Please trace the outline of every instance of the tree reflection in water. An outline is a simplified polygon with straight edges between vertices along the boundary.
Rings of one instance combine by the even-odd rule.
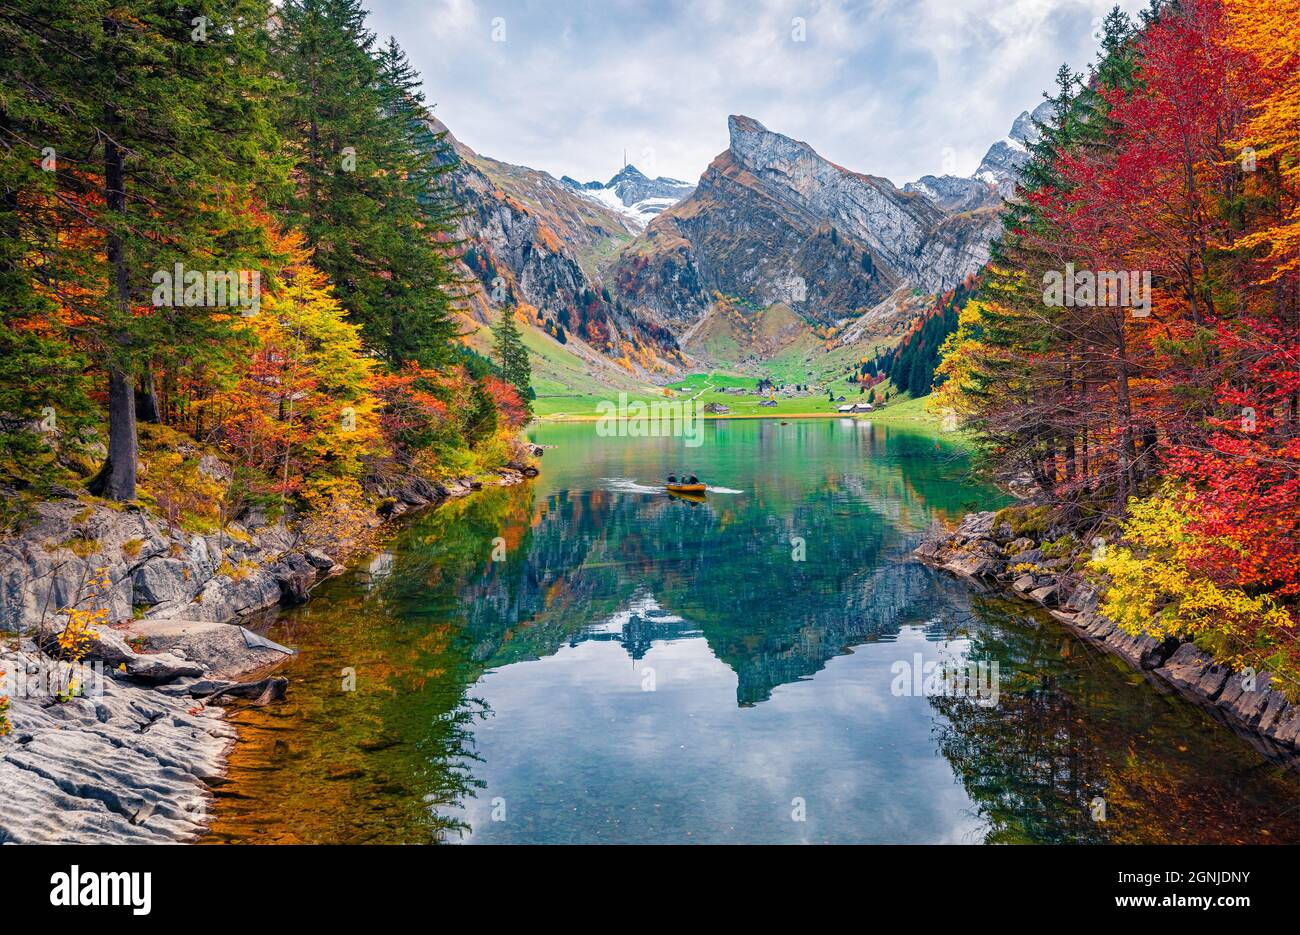
[[[972,603],[973,615],[962,633],[972,641],[972,657],[1000,660],[1001,689],[997,707],[982,707],[970,699],[935,697],[929,701],[942,718],[935,725],[937,745],[988,826],[987,843],[1232,843],[1300,840],[1294,815],[1285,814],[1285,803],[1295,798],[1296,778],[1281,767],[1265,763],[1201,711],[1173,697],[1132,686],[1140,677],[1100,650],[1064,633],[1054,621],[1025,622],[1025,607],[1002,599],[980,598]]]

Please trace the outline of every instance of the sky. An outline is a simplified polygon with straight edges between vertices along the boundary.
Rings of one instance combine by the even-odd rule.
[[[658,0],[367,0],[370,28],[384,38],[393,34],[424,77],[426,97],[456,137],[482,155],[584,180],[608,180],[627,160],[651,176],[663,175],[693,182],[727,143],[727,115],[746,114],[773,130],[809,143],[823,156],[852,170],[888,177],[899,185],[927,174],[972,174],[990,144],[1006,135],[1017,114],[1038,104],[1062,62],[1081,72],[1095,59],[1101,19],[1114,0]],[[1119,0],[1130,15],[1147,5],[1144,0]]]

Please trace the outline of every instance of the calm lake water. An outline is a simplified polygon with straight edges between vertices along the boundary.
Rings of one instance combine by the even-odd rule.
[[[1027,605],[973,593],[966,585],[908,558],[928,527],[1004,501],[969,481],[961,454],[928,434],[847,420],[735,421],[707,423],[702,447],[686,449],[680,439],[597,438],[594,424],[544,425],[533,434],[547,449],[538,480],[456,501],[412,521],[374,562],[322,586],[310,603],[273,621],[269,635],[302,651],[280,671],[292,680],[286,702],[232,712],[241,734],[208,840],[255,842],[1296,842],[1298,782],[1196,708],[1164,693]],[[997,662],[997,701],[911,692],[913,666],[940,660]],[[713,486],[703,503],[672,498],[653,488],[667,473],[685,467]]]

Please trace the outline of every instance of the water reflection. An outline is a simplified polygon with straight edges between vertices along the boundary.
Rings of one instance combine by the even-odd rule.
[[[277,620],[274,637],[304,651],[286,667],[293,684],[286,704],[237,713],[242,733],[212,835],[217,840],[334,841],[929,841],[1294,840],[1295,822],[1277,819],[1295,800],[1295,783],[1190,707],[1159,696],[1133,674],[1075,644],[1054,624],[1003,602],[973,597],[965,585],[908,559],[924,530],[992,497],[964,481],[962,464],[927,436],[835,423],[710,423],[707,445],[690,451],[690,469],[731,494],[710,494],[704,505],[673,500],[650,489],[684,457],[674,439],[596,439],[589,426],[548,426],[540,440],[556,444],[534,485],[484,491],[416,520],[375,564],[326,585],[313,602]],[[957,653],[999,662],[1003,679],[998,706],[892,695],[890,665],[916,653],[928,661]],[[1160,789],[1197,804],[1194,820],[1159,803]],[[1092,821],[1089,804],[1100,795],[1109,805],[1106,823]],[[341,671],[356,671],[356,691],[342,691]]]

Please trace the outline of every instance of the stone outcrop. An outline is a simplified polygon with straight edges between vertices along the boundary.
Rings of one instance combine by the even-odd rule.
[[[203,535],[169,527],[154,516],[130,504],[119,510],[67,491],[65,496],[36,504],[34,514],[16,535],[0,540],[0,631],[21,632],[54,623],[59,612],[69,607],[103,608],[108,622],[139,618],[224,623],[276,606],[302,604],[315,584],[344,569],[322,550],[302,543],[282,524],[269,524],[253,514],[215,534]],[[396,516],[469,493],[483,485],[471,477],[432,483],[415,476],[390,485],[375,483],[371,488],[383,501],[382,517]],[[494,483],[517,484],[536,469],[522,463],[500,468]],[[106,589],[93,585],[99,575],[108,580]]]
[[[1031,538],[1015,536],[1007,524],[995,528],[995,512],[969,513],[956,529],[929,537],[912,553],[920,560],[964,577],[983,587],[1004,587],[1014,595],[1047,608],[1053,616],[1083,638],[1116,655],[1161,684],[1210,710],[1217,718],[1251,740],[1262,752],[1300,769],[1300,705],[1291,703],[1273,684],[1269,673],[1236,673],[1219,664],[1192,643],[1125,632],[1098,611],[1099,595],[1094,587],[1071,573],[1067,560],[1046,558]]]
[[[58,613],[68,607],[103,608],[109,620],[129,619],[136,615],[158,618],[183,616],[193,620],[226,621],[281,603],[301,603],[308,589],[331,571],[311,564],[296,548],[291,534],[281,524],[249,527],[235,521],[219,534],[201,535],[166,526],[150,514],[130,505],[120,510],[71,496],[37,503],[34,517],[15,535],[0,542],[0,630],[22,631],[53,622]],[[93,583],[103,575],[106,588]]]
[[[222,680],[239,679],[276,666],[293,654],[293,650],[274,643],[242,626],[215,622],[173,619],[157,620],[144,619],[121,624],[119,633],[140,650],[139,658],[176,657],[186,660],[194,670],[182,674]]]
[[[255,520],[232,524],[220,535],[204,536],[166,528],[148,513],[129,507],[119,510],[66,493],[63,498],[39,503],[20,533],[0,543],[0,631],[27,631],[31,636],[0,635],[20,648],[0,648],[0,695],[8,695],[10,732],[0,738],[0,843],[160,843],[193,841],[206,826],[211,785],[220,781],[235,734],[213,703],[237,698],[263,705],[284,697],[289,680],[267,673],[293,652],[234,622],[258,610],[303,602],[313,584],[343,569],[327,552],[296,543],[284,527]],[[104,610],[106,623],[92,625],[77,679],[42,650],[52,651],[68,607]],[[391,516],[482,488],[481,480],[466,478],[446,484],[409,480],[382,492]],[[516,484],[537,469],[521,463],[500,469],[495,484]]]
[[[21,651],[0,651],[0,670],[9,673],[9,719],[13,729],[0,743],[0,843],[64,843],[93,844],[185,842],[197,839],[207,823],[210,785],[220,781],[236,730],[222,720],[221,708],[197,706],[189,696],[172,697],[125,679],[101,678],[102,693],[96,690],[63,701],[14,689],[17,675],[35,677],[50,661],[30,646]]]

